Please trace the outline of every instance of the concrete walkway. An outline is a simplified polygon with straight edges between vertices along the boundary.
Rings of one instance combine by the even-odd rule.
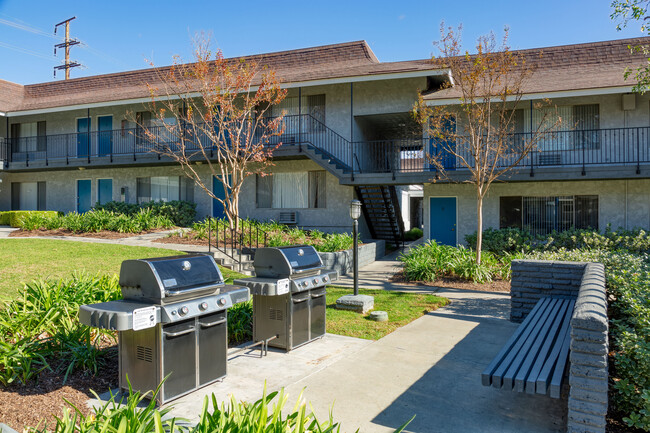
[[[252,402],[261,398],[264,380],[269,392],[284,387],[289,396],[287,405],[289,411],[302,391],[305,402],[310,402],[319,419],[327,419],[331,409],[335,420],[341,423],[343,432],[392,432],[413,415],[417,416],[405,431],[412,432],[501,432],[563,432],[565,402],[546,397],[514,393],[480,385],[480,373],[518,326],[508,321],[509,298],[508,294],[446,290],[437,293],[452,300],[451,304],[425,316],[375,342],[327,334],[324,338],[287,353],[272,349],[267,357],[260,359],[257,351],[230,357],[228,375],[223,382],[211,385],[171,403],[172,415],[196,420],[205,396],[215,393],[218,402],[227,402],[232,394],[236,399]]]

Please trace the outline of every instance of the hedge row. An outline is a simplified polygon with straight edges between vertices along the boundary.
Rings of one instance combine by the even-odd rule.
[[[177,226],[184,227],[189,227],[194,221],[196,214],[196,203],[187,201],[174,200],[169,202],[153,201],[137,204],[112,201],[102,205],[96,204],[94,210],[103,210],[117,214],[121,214],[131,216],[138,214],[142,210],[150,210],[152,215],[167,217]]]
[[[0,213],[0,225],[8,225],[15,228],[21,228],[25,220],[29,216],[35,215],[47,218],[52,218],[57,217],[60,213],[56,211],[4,211]]]

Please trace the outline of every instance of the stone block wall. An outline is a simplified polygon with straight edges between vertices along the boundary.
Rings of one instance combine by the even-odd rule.
[[[511,267],[512,271],[511,292],[511,307],[510,320],[517,323],[521,323],[540,298],[549,296],[573,298],[577,297],[586,264],[585,262],[573,262],[530,260],[513,260]]]
[[[339,275],[344,275],[353,271],[353,251],[350,249],[345,251],[335,252],[318,252],[326,269],[338,271]],[[385,240],[375,240],[359,246],[359,266],[360,268],[375,261],[385,255]]]
[[[569,386],[567,428],[568,433],[605,433],[608,398],[608,331],[607,302],[604,267],[598,263],[524,260],[514,260],[512,264],[511,303],[511,321],[522,322],[539,299],[546,296],[575,298],[576,302],[571,320],[571,336],[569,361]]]
[[[605,433],[608,396],[608,324],[604,266],[599,263],[591,263],[586,265],[584,274],[575,306],[571,322],[570,371],[569,382],[570,386],[568,408],[568,432],[573,433],[585,432],[594,433]]]

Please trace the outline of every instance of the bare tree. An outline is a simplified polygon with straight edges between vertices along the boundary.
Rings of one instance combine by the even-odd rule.
[[[244,179],[253,174],[266,174],[265,169],[272,164],[272,153],[281,143],[270,145],[270,139],[283,133],[282,116],[271,119],[267,115],[271,106],[279,103],[285,98],[287,91],[281,87],[275,71],[262,66],[256,59],[225,59],[221,50],[212,53],[206,38],[195,41],[194,62],[186,63],[176,56],[171,67],[157,69],[157,82],[147,83],[151,96],[149,107],[153,117],[151,123],[132,115],[138,126],[137,133],[146,143],[150,150],[171,159],[179,164],[182,172],[208,195],[222,204],[231,229],[239,230],[239,197]],[[224,188],[224,198],[212,190],[212,179],[205,179],[197,168],[206,164],[211,175],[217,178]]]
[[[457,105],[439,106],[428,105],[421,94],[414,108],[414,114],[434,141],[426,156],[441,178],[450,180],[448,169],[459,165],[468,170],[469,178],[465,181],[475,186],[477,209],[477,229],[476,262],[480,263],[481,257],[483,222],[483,201],[492,183],[503,177],[534,151],[545,134],[557,127],[559,117],[549,123],[549,101],[534,104],[542,113],[539,123],[523,134],[515,134],[516,126],[522,112],[518,111],[526,83],[531,79],[535,69],[531,57],[518,52],[511,51],[508,45],[508,29],[499,45],[493,33],[477,38],[476,53],[463,52],[461,48],[461,26],[456,30],[444,27],[444,21],[441,26],[441,40],[435,44],[440,52],[439,56],[431,58],[435,67],[449,70],[451,81],[443,91],[460,101]]]

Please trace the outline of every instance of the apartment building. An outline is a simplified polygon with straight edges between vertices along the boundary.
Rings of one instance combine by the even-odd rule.
[[[464,243],[464,235],[476,231],[475,195],[471,185],[463,183],[469,173],[452,157],[446,162],[451,179],[440,179],[427,157],[433,144],[410,114],[420,91],[430,105],[452,105],[460,103],[456,89],[443,86],[450,81],[448,70],[434,68],[430,61],[380,62],[365,42],[361,41],[252,56],[275,70],[288,90],[287,99],[271,110],[270,116],[285,114],[282,144],[275,152],[271,176],[250,176],[243,185],[240,209],[241,217],[294,221],[301,227],[331,232],[350,231],[349,202],[358,197],[364,205],[363,231],[365,236],[396,240],[406,226],[422,223],[427,237],[449,244]],[[494,185],[485,201],[485,227],[526,227],[538,232],[575,227],[650,227],[650,97],[630,92],[633,84],[622,79],[625,68],[645,61],[642,56],[632,55],[627,47],[647,40],[635,39],[543,48],[535,73],[525,89],[526,95],[518,113],[517,134],[524,138],[541,118],[533,103],[549,97],[570,128],[556,130],[539,144],[539,150],[526,157],[509,177]],[[85,212],[98,203],[110,201],[190,200],[197,203],[197,216],[220,215],[222,210],[202,191],[184,178],[174,162],[150,151],[127,112],[157,128],[146,108],[150,97],[146,84],[153,84],[159,75],[149,69],[23,86],[0,80],[0,209],[39,209]],[[198,166],[210,184],[208,167]],[[421,219],[411,206],[422,207]]]

